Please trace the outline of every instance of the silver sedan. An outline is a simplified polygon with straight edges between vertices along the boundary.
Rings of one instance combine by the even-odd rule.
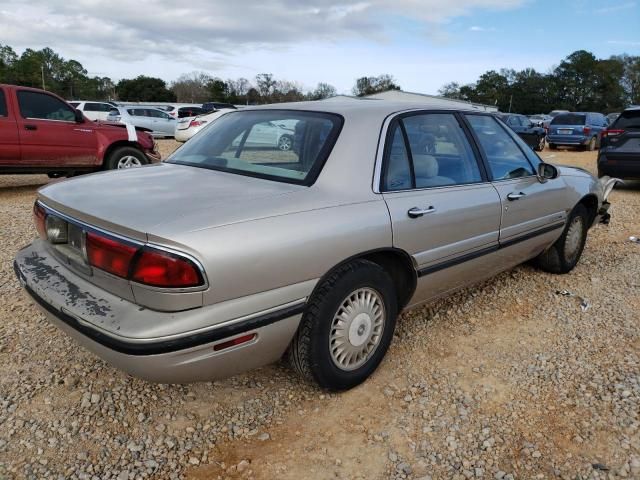
[[[26,290],[52,322],[104,360],[136,376],[159,382],[188,382],[223,377],[273,362],[285,354],[295,371],[325,388],[342,391],[363,382],[380,364],[390,344],[399,313],[532,259],[544,271],[560,274],[571,271],[580,259],[590,227],[609,219],[607,197],[614,181],[602,182],[583,170],[546,164],[514,133],[491,115],[426,104],[345,101],[301,103],[243,110],[226,114],[160,164],[126,171],[97,173],[45,186],[39,191],[33,214],[40,237],[16,255],[15,270]],[[292,143],[290,149],[264,148],[246,141],[264,123],[288,126]]]
[[[176,126],[176,119],[160,109],[144,106],[121,106],[119,107],[113,107],[109,112],[107,116],[107,121],[129,124],[148,129],[153,137],[173,137]]]

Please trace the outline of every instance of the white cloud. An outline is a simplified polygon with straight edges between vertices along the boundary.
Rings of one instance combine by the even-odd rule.
[[[497,30],[493,27],[487,27],[475,26],[471,26],[469,29],[469,31],[476,32],[494,32]]]
[[[596,9],[593,11],[597,14],[604,14],[618,12],[618,11],[632,9],[636,7],[637,3],[634,1],[616,5],[612,5]]]
[[[461,0],[445,2],[441,0],[373,0],[342,2],[334,0],[317,0],[310,6],[307,0],[242,0],[236,3],[225,0],[190,0],[186,2],[171,0],[150,0],[142,2],[127,0],[31,0],[0,0],[0,28],[2,43],[22,48],[46,45],[55,49],[107,55],[111,58],[140,60],[154,54],[165,57],[228,63],[241,56],[247,49],[276,48],[311,41],[338,43],[346,39],[363,38],[383,41],[389,34],[388,18],[425,23],[428,30],[459,16],[468,14],[477,9],[506,9],[521,5],[526,0]]]

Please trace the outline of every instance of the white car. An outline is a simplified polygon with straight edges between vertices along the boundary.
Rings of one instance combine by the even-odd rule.
[[[130,105],[128,106],[112,107],[107,117],[107,121],[123,123],[145,128],[149,130],[152,136],[157,137],[173,137],[174,135],[176,120],[164,111],[151,107]]]
[[[111,104],[104,102],[78,101],[73,101],[68,103],[76,109],[83,112],[84,115],[89,119],[95,121],[106,121],[110,110],[115,107]]]
[[[203,128],[218,118],[227,113],[236,110],[234,109],[227,109],[225,108],[203,115],[192,117],[186,117],[181,119],[177,122],[174,134],[175,140],[181,142],[185,142],[192,137]]]

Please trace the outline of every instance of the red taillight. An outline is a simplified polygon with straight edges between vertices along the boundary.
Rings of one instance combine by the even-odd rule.
[[[206,121],[192,120],[189,125],[189,128],[193,127],[197,127],[202,125],[206,123]]]
[[[585,135],[589,135],[591,131],[591,129],[592,128],[584,126],[586,127],[583,128],[583,132]]]
[[[234,339],[220,343],[214,346],[214,351],[218,351],[248,342],[252,340],[256,337],[256,333],[252,333],[238,337]]]
[[[86,247],[87,257],[90,265],[108,272],[123,278],[127,278],[132,260],[139,248],[120,241],[89,232],[86,233]]]
[[[626,131],[625,130],[619,129],[607,129],[602,132],[602,136],[605,137],[617,136],[622,134]]]
[[[42,239],[46,239],[46,227],[45,223],[46,219],[46,213],[43,207],[42,207],[38,202],[34,203],[33,212],[34,221],[38,234]]]
[[[191,261],[176,255],[156,249],[145,247],[137,258],[133,267],[131,279],[138,282],[153,286],[162,287],[180,288],[195,287],[203,284],[203,280],[196,265]]]

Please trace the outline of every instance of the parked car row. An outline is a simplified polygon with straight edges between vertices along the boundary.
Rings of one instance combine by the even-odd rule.
[[[184,118],[192,118],[205,114],[217,112],[222,109],[226,111],[236,109],[235,105],[219,102],[207,102],[201,105],[195,104],[176,104],[154,105],[130,104],[117,104],[113,102],[70,101],[69,104],[84,114],[86,118],[95,121],[101,121],[129,123],[137,127],[149,129],[154,137],[173,137],[177,129],[176,120]]]

